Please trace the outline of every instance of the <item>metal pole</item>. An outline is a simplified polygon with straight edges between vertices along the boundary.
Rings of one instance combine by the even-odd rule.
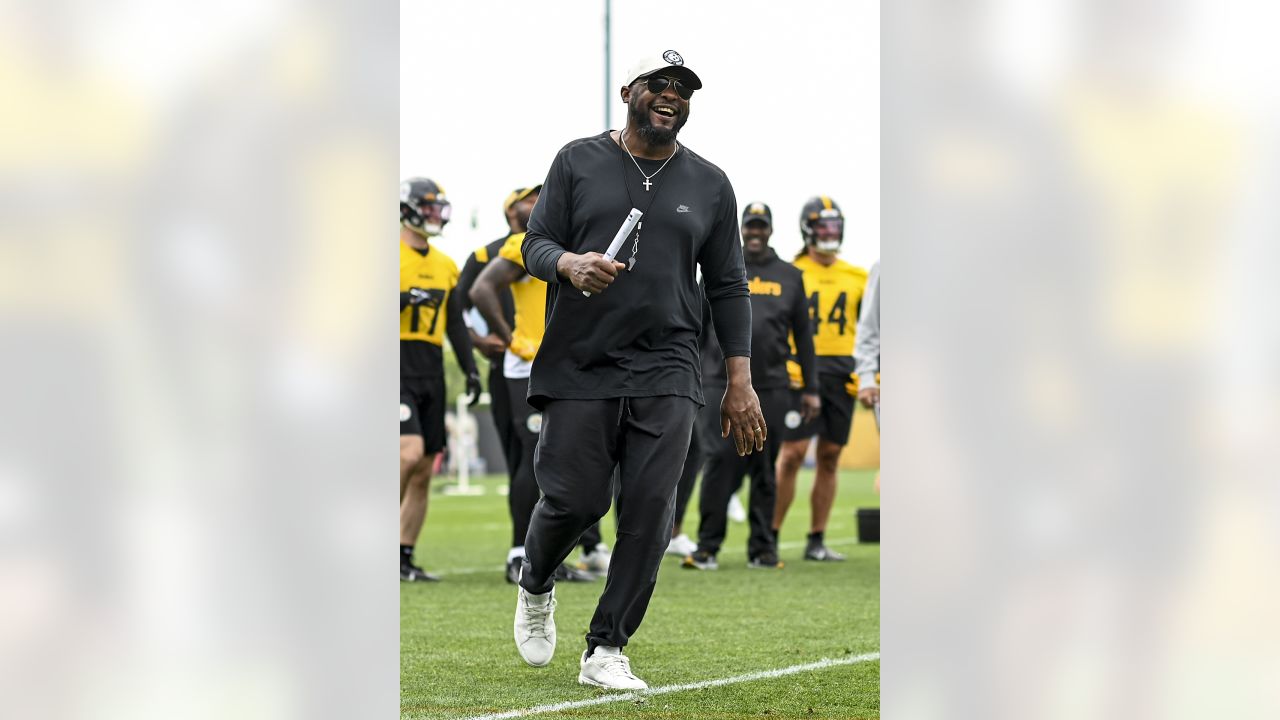
[[[611,129],[611,94],[610,90],[611,76],[611,0],[605,0],[604,35],[604,108],[605,130]]]

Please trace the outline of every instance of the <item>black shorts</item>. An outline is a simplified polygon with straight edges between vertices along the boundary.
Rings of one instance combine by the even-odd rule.
[[[421,435],[424,440],[424,452],[429,455],[439,452],[445,446],[445,386],[443,378],[400,378],[400,435]]]
[[[855,404],[855,397],[849,394],[846,386],[849,381],[848,375],[819,374],[819,394],[822,406],[819,416],[808,423],[800,424],[801,393],[795,390],[791,394],[791,408],[787,414],[784,423],[784,441],[808,439],[816,434],[824,439],[842,446],[846,444],[850,434]]]

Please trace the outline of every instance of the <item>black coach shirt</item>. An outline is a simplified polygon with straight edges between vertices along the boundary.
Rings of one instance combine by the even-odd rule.
[[[801,366],[805,390],[817,392],[816,360],[802,272],[792,264],[781,260],[770,247],[759,263],[748,262],[745,266],[751,301],[752,326],[751,359],[752,384],[755,389],[789,388],[790,380],[786,364],[790,354],[790,338],[793,333],[797,341],[797,357]],[[704,348],[703,372],[706,384],[722,387],[726,384],[722,353],[714,337]]]
[[[531,217],[522,250],[529,273],[548,282],[546,334],[532,368],[528,401],[540,409],[548,399],[594,399],[668,395],[685,396],[703,405],[698,348],[702,296],[696,276],[700,265],[716,330],[726,356],[751,356],[751,310],[742,256],[735,194],[724,172],[684,146],[653,179],[649,192],[631,158],[606,133],[568,143],[556,156]],[[622,272],[603,293],[589,298],[555,272],[558,259],[565,252],[604,252],[633,206],[644,212],[635,267]],[[634,231],[614,259],[627,264],[632,256]],[[663,162],[636,159],[647,174],[655,173]]]

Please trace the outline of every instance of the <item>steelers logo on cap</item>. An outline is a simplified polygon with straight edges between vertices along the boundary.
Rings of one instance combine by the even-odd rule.
[[[673,50],[667,50],[662,56],[665,61],[672,65],[683,66],[684,62],[682,56],[677,52]]]
[[[406,404],[402,403],[400,405],[400,422],[404,422],[410,419],[412,415],[410,407]]]
[[[793,410],[786,413],[784,420],[785,426],[789,429],[794,429],[799,427],[801,423],[801,414],[797,411]]]
[[[542,426],[542,413],[533,413],[526,419],[526,428],[530,433],[539,434]]]

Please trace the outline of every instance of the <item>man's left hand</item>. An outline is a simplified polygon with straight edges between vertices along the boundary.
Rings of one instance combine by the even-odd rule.
[[[739,456],[744,456],[754,451],[763,451],[767,433],[767,429],[762,413],[757,395],[749,384],[740,384],[730,382],[726,390],[721,409],[722,437],[728,437],[732,434],[736,450]]]
[[[487,357],[493,360],[500,360],[507,348],[507,344],[502,338],[495,334],[489,334],[489,335],[473,337],[473,346]]]
[[[807,423],[818,417],[821,412],[821,400],[818,393],[808,392],[804,392],[801,396],[801,410],[802,422]]]

